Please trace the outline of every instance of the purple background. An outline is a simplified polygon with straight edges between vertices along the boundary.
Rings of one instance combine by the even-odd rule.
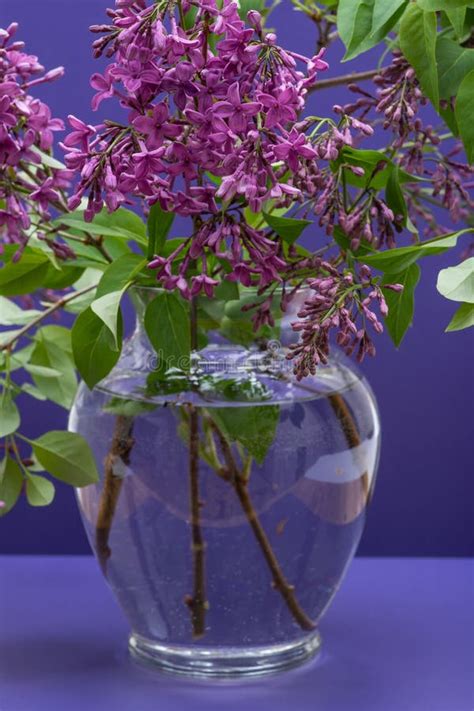
[[[472,711],[474,699],[472,671],[474,629],[472,607],[474,565],[471,560],[443,559],[356,559],[328,614],[321,623],[323,650],[317,661],[283,674],[262,679],[217,683],[203,682],[160,674],[129,662],[126,652],[127,623],[90,558],[3,557],[0,568],[1,605],[0,610],[0,683],[5,711],[108,711],[115,708],[126,711],[282,711]]]
[[[438,295],[435,288],[437,269],[456,263],[457,253],[422,263],[422,280],[417,296],[416,327],[410,331],[400,351],[396,351],[386,335],[378,339],[378,357],[363,366],[377,397],[382,415],[384,439],[378,486],[360,552],[365,555],[414,556],[465,556],[474,554],[473,503],[474,499],[473,442],[473,408],[474,384],[472,367],[474,348],[473,333],[443,334],[456,306]],[[0,0],[0,26],[4,27],[14,20],[21,23],[20,36],[48,69],[61,64],[67,69],[66,77],[57,84],[43,88],[41,94],[51,105],[55,115],[64,117],[71,112],[94,123],[90,105],[89,75],[99,67],[91,58],[89,24],[103,21],[107,0]],[[52,508],[34,510],[21,503],[15,512],[1,521],[0,553],[88,553],[88,547],[75,504],[73,491],[59,484],[57,498]],[[271,19],[282,42],[295,50],[312,54],[315,33],[300,13],[293,12],[288,1],[284,0]],[[30,398],[23,406],[24,432],[31,436],[66,426],[66,412],[51,405],[38,404]],[[335,45],[327,55],[332,67],[327,76],[373,67],[377,59],[373,53],[340,67],[341,48]],[[311,99],[310,111],[324,116],[335,102],[343,103],[347,94],[343,88],[316,94]]]

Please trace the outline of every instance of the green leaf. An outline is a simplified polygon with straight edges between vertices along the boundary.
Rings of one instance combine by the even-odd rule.
[[[402,19],[400,30],[400,46],[405,57],[414,69],[423,90],[437,109],[439,105],[439,96],[438,75],[436,59],[437,17],[435,12],[425,12],[416,4],[411,4],[406,11]]]
[[[36,341],[52,341],[65,352],[72,355],[71,331],[67,327],[52,324],[44,326],[36,332],[34,337]]]
[[[54,499],[55,495],[55,489],[54,484],[43,476],[29,474],[26,481],[26,495],[29,504],[34,507],[45,507],[50,505]]]
[[[408,4],[408,0],[392,0],[388,3],[384,0],[340,0],[338,9],[337,22],[339,34],[347,49],[343,61],[350,60],[384,40],[403,14]]]
[[[109,293],[93,301],[90,306],[91,309],[110,331],[114,341],[114,345],[117,350],[118,346],[118,339],[119,321],[120,305],[126,289],[123,290]]]
[[[19,350],[14,351],[11,356],[10,363],[10,369],[12,372],[19,369],[24,367],[29,360],[34,349],[34,343],[29,343],[26,347]],[[1,367],[5,367],[3,361]]]
[[[474,257],[464,261],[457,266],[445,269],[440,272],[438,277],[437,286],[439,293],[449,300],[474,304]]]
[[[81,376],[90,389],[108,375],[117,362],[120,356],[122,339],[122,320],[119,314],[119,326],[117,334],[118,348],[109,329],[97,315],[89,307],[77,318],[72,330],[72,345],[75,364]]]
[[[71,352],[71,335],[68,330],[58,326],[49,326],[39,330],[35,337],[36,344],[29,363],[25,366],[30,373],[37,388],[51,401],[68,410],[71,408],[77,389],[77,380]],[[43,369],[49,369],[60,374],[56,377],[52,377]]]
[[[25,366],[25,368],[28,372],[33,375],[37,375],[41,376],[45,378],[56,378],[61,375],[61,372],[55,369],[49,367],[36,365],[30,363]]]
[[[137,417],[141,415],[152,411],[156,409],[157,405],[149,402],[138,400],[126,399],[118,397],[114,397],[104,406],[103,411],[109,414],[118,415],[126,417]]]
[[[378,33],[383,32],[384,36],[388,34],[387,24],[389,24],[393,27],[400,17],[408,5],[408,0],[390,0],[388,3],[387,0],[375,0],[373,14],[372,27],[371,36],[378,36]]]
[[[48,153],[33,145],[28,149],[40,156],[42,164],[47,167],[58,170],[66,170],[66,166],[61,162]],[[32,163],[33,166],[37,166],[37,163]]]
[[[280,410],[278,406],[265,405],[267,406],[253,406],[238,408],[229,407],[225,408],[214,408],[208,412],[231,442],[238,442],[243,445],[249,454],[256,460],[258,464],[262,465],[275,438],[277,427],[279,422]]]
[[[372,28],[374,4],[374,0],[340,0],[338,8],[337,23],[339,34],[347,50],[343,60],[346,61],[356,56],[370,47],[370,43],[369,39]]]
[[[424,10],[429,11],[448,11],[454,9],[461,8],[474,7],[472,0],[417,0],[419,7]]]
[[[99,482],[99,477],[93,454],[85,439],[78,434],[64,431],[51,431],[31,442],[35,457],[49,474],[62,481],[76,487],[80,487]]]
[[[148,222],[148,234],[149,238],[148,249],[148,256],[150,260],[155,255],[161,255],[163,248],[172,226],[175,218],[174,213],[164,211],[158,202],[151,207]]]
[[[440,98],[448,100],[457,95],[460,86],[464,78],[470,71],[474,70],[474,49],[470,49],[462,47],[456,42],[446,37],[442,36],[438,38],[436,52],[438,66],[439,80]]]
[[[0,397],[0,438],[2,438],[12,434],[17,431],[20,425],[20,415],[17,407],[11,396],[10,392],[5,389]]]
[[[256,10],[262,14],[265,12],[266,0],[240,0],[239,4],[239,13],[242,20],[246,21],[248,12],[252,10]]]
[[[17,325],[22,326],[28,323],[40,314],[40,311],[36,310],[30,310],[26,309],[24,310],[12,301],[4,297],[0,296],[0,326],[4,326]]]
[[[464,78],[459,88],[456,102],[455,113],[460,135],[464,145],[467,157],[469,163],[474,163],[474,70],[472,70]]]
[[[48,270],[50,262],[44,254],[26,250],[18,262],[7,262],[0,270],[0,294],[4,296],[14,296],[18,295],[29,294],[37,290],[42,284]]]
[[[29,383],[23,383],[21,387],[21,391],[26,394],[40,401],[45,401],[49,398],[45,395],[37,388],[33,385]]]
[[[312,224],[311,221],[303,219],[296,219],[284,217],[277,217],[264,212],[263,215],[267,224],[287,243],[292,244],[297,241],[306,227]]]
[[[78,210],[66,216],[62,216],[53,221],[53,225],[58,226],[64,225],[84,233],[97,236],[110,237],[119,237],[127,241],[134,241],[143,246],[147,246],[146,229],[139,217],[132,212],[123,208],[121,208],[113,213],[109,213],[105,210],[95,216],[92,222],[84,221],[84,210]]]
[[[468,9],[465,7],[450,9],[445,10],[447,16],[455,32],[458,39],[463,39],[465,32],[466,10]]]
[[[121,291],[131,284],[140,271],[146,266],[147,260],[139,255],[133,253],[129,253],[115,260],[106,270],[101,278],[97,288],[96,298],[99,298],[107,294],[114,292]]]
[[[465,303],[461,304],[450,323],[446,329],[446,332],[453,332],[463,330],[474,326],[474,303]]]
[[[119,314],[121,301],[125,292],[132,283],[135,277],[146,265],[148,261],[133,253],[124,255],[112,263],[104,273],[98,285],[95,299],[90,306],[91,310],[100,318],[110,331],[114,340],[115,347],[118,348],[118,334],[120,321]]]
[[[332,165],[336,167],[346,164],[363,168],[366,173],[362,176],[357,176],[350,169],[345,170],[345,177],[347,182],[351,185],[365,189],[369,186],[378,190],[385,188],[391,175],[394,164],[382,151],[357,149],[346,145],[342,150],[338,159]],[[420,182],[424,181],[418,176],[413,176],[400,169],[398,174],[400,183]]]
[[[7,456],[0,464],[0,501],[3,501],[5,505],[0,508],[0,518],[8,513],[13,509],[17,502],[21,492],[23,484],[23,477],[21,469],[17,462]]]
[[[372,267],[391,274],[396,274],[402,272],[421,258],[444,253],[449,249],[456,246],[459,237],[473,230],[469,228],[432,240],[420,243],[414,246],[391,249],[374,254],[358,257],[359,261],[363,261]]]
[[[404,194],[400,185],[400,169],[398,166],[394,166],[390,173],[386,188],[386,200],[388,205],[393,211],[395,216],[401,216],[403,219],[402,224],[405,226],[407,222],[408,214],[408,210]]]
[[[10,329],[11,330],[0,331],[0,346],[2,346],[8,343],[11,339],[16,337],[20,332],[18,329],[14,330]]]
[[[190,322],[189,313],[182,299],[174,293],[162,292],[155,297],[149,304],[146,310],[144,322],[147,334],[156,352],[159,356],[159,366],[158,371],[163,372],[172,367],[188,371],[190,366],[191,345],[190,334]]]
[[[416,264],[412,264],[403,273],[386,275],[382,282],[382,287],[387,304],[389,308],[389,313],[385,320],[390,336],[398,349],[408,329],[412,325],[413,319],[415,302],[414,298],[415,290],[420,279],[420,267]],[[395,292],[387,289],[383,289],[383,284],[394,284],[396,283],[401,284],[405,287],[402,292]]]

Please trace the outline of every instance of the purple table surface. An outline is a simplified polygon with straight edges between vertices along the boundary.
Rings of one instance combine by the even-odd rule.
[[[0,562],[0,711],[242,711],[294,711],[472,711],[474,707],[474,567],[472,559],[357,559],[323,624],[324,650],[318,660],[302,668],[274,677],[243,683],[204,683],[180,679],[139,668],[129,661],[126,652],[127,625],[91,558],[78,557],[3,557]]]

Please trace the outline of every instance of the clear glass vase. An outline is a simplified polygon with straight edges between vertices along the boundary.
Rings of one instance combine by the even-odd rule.
[[[158,381],[154,376],[156,357],[142,326],[142,305],[151,295],[139,295],[137,326],[112,374],[91,392],[82,384],[70,417],[70,429],[85,436],[93,449],[101,474],[101,483],[77,491],[84,526],[101,568],[131,626],[130,649],[135,658],[175,673],[214,677],[262,675],[290,667],[314,656],[321,644],[317,626],[336,592],[359,543],[374,484],[380,444],[379,420],[373,395],[365,380],[338,354],[314,376],[298,383],[292,374],[284,343],[291,339],[284,322],[280,342],[239,348],[219,338],[193,356],[191,372],[186,376],[175,368]]]

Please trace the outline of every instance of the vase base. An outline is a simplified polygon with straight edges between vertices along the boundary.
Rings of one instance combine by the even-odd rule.
[[[300,665],[311,659],[320,651],[321,639],[319,632],[315,632],[301,641],[265,647],[256,647],[243,649],[238,647],[214,648],[202,648],[161,645],[136,634],[130,635],[129,646],[132,657],[139,662],[146,665],[171,674],[194,677],[222,679],[231,678],[245,678],[258,677],[277,673]]]

